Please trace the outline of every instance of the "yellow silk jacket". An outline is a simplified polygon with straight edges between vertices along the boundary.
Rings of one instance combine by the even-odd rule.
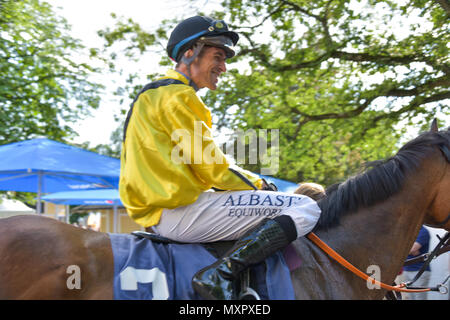
[[[214,142],[211,135],[212,120],[211,113],[182,74],[174,70],[169,70],[166,76],[146,86],[135,100],[128,114],[125,126],[121,157],[121,169],[119,187],[120,197],[130,217],[140,225],[147,227],[158,224],[164,207],[170,209],[194,203],[201,193],[213,187],[224,190],[244,190],[252,189],[236,175],[229,170],[230,165],[222,151]],[[232,167],[253,183],[257,188],[261,188],[262,181],[257,175],[240,168]]]

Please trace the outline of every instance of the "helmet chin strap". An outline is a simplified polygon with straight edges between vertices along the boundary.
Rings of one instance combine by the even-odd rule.
[[[204,46],[204,43],[199,42],[201,43],[198,43],[194,44],[193,50],[193,54],[190,58],[186,57],[183,53],[183,55],[180,61],[180,62],[184,63],[187,67],[187,71],[189,78],[189,85],[191,86],[197,91],[199,90],[198,86],[193,82],[191,74],[191,65],[193,61],[197,58]]]

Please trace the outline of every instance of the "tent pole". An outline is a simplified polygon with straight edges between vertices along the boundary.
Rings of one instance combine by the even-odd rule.
[[[42,214],[42,205],[41,198],[42,180],[42,172],[40,171],[38,171],[38,182],[37,205],[37,212],[38,214]]]
[[[69,224],[70,224],[70,205],[65,205],[65,213],[66,223]]]
[[[113,233],[118,233],[118,218],[117,209],[117,205],[114,205],[113,208]]]

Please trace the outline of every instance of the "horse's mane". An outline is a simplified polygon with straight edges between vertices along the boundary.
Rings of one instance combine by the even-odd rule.
[[[441,144],[450,145],[450,130],[438,132],[425,132],[407,143],[400,149],[396,155],[388,159],[371,162],[367,164],[365,171],[354,176],[341,183],[330,186],[326,191],[327,196],[317,202],[322,211],[319,221],[315,229],[325,229],[339,224],[340,218],[343,214],[356,212],[358,209],[370,206],[385,200],[399,192],[401,189],[407,176],[417,168],[428,153],[436,146]]]

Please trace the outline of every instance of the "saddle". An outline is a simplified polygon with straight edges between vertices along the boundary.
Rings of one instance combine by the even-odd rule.
[[[237,296],[239,300],[260,300],[260,296],[258,294],[251,286],[254,286],[253,279],[251,276],[252,271],[248,269],[241,273],[239,283],[235,285],[236,290],[240,293]],[[233,245],[236,241],[231,240],[229,241],[220,241],[208,243],[201,243],[217,260],[224,255]],[[179,242],[162,236],[151,232],[141,231],[134,231],[130,233],[139,238],[144,238],[156,243],[167,244],[187,244],[184,242]]]

